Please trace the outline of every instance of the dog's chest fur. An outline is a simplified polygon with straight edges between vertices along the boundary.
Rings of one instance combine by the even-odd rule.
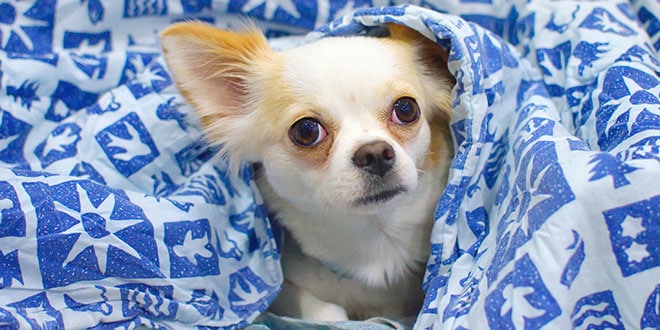
[[[359,318],[375,316],[401,317],[415,311],[423,295],[421,287],[423,273],[429,250],[429,240],[435,208],[443,187],[439,178],[446,175],[443,163],[437,169],[421,175],[417,189],[402,197],[397,205],[382,206],[382,210],[374,214],[352,214],[341,210],[325,209],[313,214],[302,212],[274,193],[263,175],[259,176],[257,181],[265,202],[269,209],[277,214],[277,220],[285,227],[287,235],[283,249],[282,263],[285,279],[309,291],[321,299],[345,307],[349,315]]]

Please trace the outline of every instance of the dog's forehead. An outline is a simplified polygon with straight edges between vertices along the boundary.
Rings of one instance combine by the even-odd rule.
[[[398,54],[396,48],[390,46],[385,40],[363,37],[337,37],[324,39],[284,52],[285,58],[284,78],[287,84],[297,93],[328,98],[329,100],[347,98],[357,101],[362,98],[369,102],[374,102],[372,98],[387,92],[387,86],[393,83],[404,74],[400,65],[400,61],[404,54]]]

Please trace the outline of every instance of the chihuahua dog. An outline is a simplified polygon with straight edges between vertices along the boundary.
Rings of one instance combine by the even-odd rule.
[[[209,140],[219,145],[234,172],[245,162],[259,164],[256,181],[267,208],[277,216],[286,233],[282,249],[283,289],[269,310],[276,313],[306,319],[332,321],[380,316],[399,319],[416,315],[423,299],[422,279],[430,247],[429,241],[434,212],[445,185],[452,149],[449,127],[451,91],[455,82],[447,68],[447,52],[435,43],[406,27],[390,23],[388,36],[380,38],[363,36],[331,37],[280,52],[272,50],[261,32],[253,26],[237,32],[221,30],[196,21],[174,24],[162,33],[161,42],[166,60],[181,93],[195,110]]]

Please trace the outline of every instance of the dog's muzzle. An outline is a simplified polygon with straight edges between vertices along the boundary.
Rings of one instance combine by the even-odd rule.
[[[361,206],[385,203],[406,192],[408,190],[399,183],[392,175],[388,175],[392,170],[396,162],[396,158],[395,151],[390,143],[380,140],[366,143],[358,148],[352,158],[353,164],[359,169],[365,173],[367,193],[356,200],[354,204],[357,206]]]

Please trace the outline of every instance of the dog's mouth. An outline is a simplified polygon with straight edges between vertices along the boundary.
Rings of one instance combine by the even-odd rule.
[[[355,206],[361,206],[381,204],[388,202],[395,198],[397,196],[408,191],[403,187],[399,186],[392,189],[383,190],[375,193],[371,194],[358,198],[355,202]]]

